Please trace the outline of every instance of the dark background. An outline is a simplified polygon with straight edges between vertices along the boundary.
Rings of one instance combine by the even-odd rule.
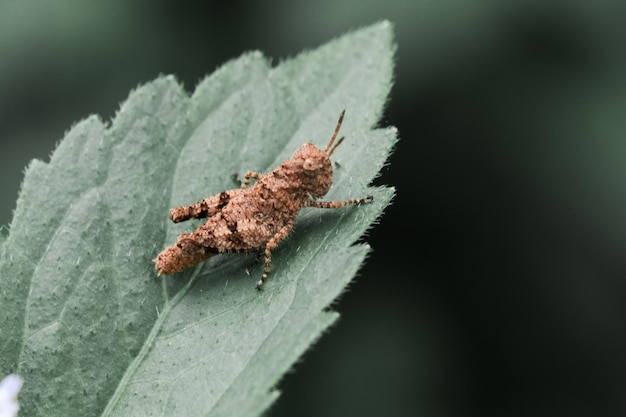
[[[626,414],[626,257],[626,24],[626,2],[613,2],[340,0],[193,2],[140,1],[128,2],[12,2],[0,1],[0,224],[9,224],[25,166],[32,157],[46,160],[71,124],[95,112],[108,121],[131,89],[162,74],[175,74],[190,92],[198,81],[228,59],[257,48],[276,61],[321,44],[351,29],[386,18],[395,23],[398,46],[396,80],[382,125],[397,125],[401,139],[378,183],[397,186],[397,199],[365,240],[375,248],[360,275],[335,307],[343,316],[280,384],[283,394],[268,415],[329,416],[614,416]]]

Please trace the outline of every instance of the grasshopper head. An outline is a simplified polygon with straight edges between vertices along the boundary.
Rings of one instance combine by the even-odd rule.
[[[333,169],[330,157],[336,149],[343,141],[345,137],[341,137],[336,143],[334,143],[342,123],[345,112],[345,109],[341,114],[334,133],[325,149],[321,149],[310,143],[306,143],[297,150],[290,161],[292,164],[292,172],[297,173],[301,188],[314,197],[320,197],[325,195],[333,184]]]
[[[333,179],[333,169],[329,156],[326,151],[317,147],[311,143],[305,143],[296,151],[290,161],[294,169],[291,171],[297,176],[298,188],[314,197],[320,197],[326,194],[332,185]]]

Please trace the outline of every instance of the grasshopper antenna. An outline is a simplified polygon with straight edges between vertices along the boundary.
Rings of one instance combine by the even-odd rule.
[[[335,130],[333,135],[330,140],[326,148],[325,149],[325,153],[326,151],[329,157],[330,157],[337,147],[341,144],[345,137],[341,137],[335,145],[336,146],[332,146],[339,131],[345,114],[345,108],[341,113]]]

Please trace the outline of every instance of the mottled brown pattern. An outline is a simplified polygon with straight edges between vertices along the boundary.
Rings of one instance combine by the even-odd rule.
[[[339,139],[333,146],[344,116],[345,110],[340,117],[333,135],[325,149],[321,149],[310,143],[306,143],[296,150],[292,157],[270,173],[264,175],[251,171],[247,171],[242,188],[226,191],[189,206],[180,206],[170,210],[170,218],[174,223],[194,218],[208,218],[207,222],[191,233],[181,234],[175,242],[156,257],[156,269],[159,274],[173,274],[207,259],[221,252],[239,251],[244,252],[265,249],[265,263],[264,274],[255,287],[260,290],[270,270],[271,262],[271,253],[292,229],[301,207],[334,208],[371,201],[372,196],[342,201],[316,201],[328,192],[333,182],[333,172],[330,157],[344,138]],[[256,183],[250,187],[250,179],[256,179]]]

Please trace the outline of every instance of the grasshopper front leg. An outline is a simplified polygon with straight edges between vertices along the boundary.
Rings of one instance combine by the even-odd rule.
[[[312,207],[328,209],[334,209],[342,207],[349,205],[356,205],[371,202],[374,198],[371,196],[361,198],[357,199],[352,199],[341,201],[322,201],[310,200],[307,202],[307,206]]]

